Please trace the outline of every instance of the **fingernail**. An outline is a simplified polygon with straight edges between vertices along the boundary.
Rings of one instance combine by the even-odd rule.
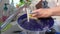
[[[36,16],[36,14],[31,15],[34,16]]]

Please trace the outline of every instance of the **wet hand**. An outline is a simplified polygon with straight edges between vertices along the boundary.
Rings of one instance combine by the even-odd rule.
[[[45,18],[53,16],[52,15],[52,10],[48,9],[36,9],[38,10],[34,10],[32,16],[34,17],[41,18]]]

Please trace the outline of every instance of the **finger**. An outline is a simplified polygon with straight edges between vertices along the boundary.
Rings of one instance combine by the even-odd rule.
[[[33,17],[37,16],[37,14],[32,14],[32,18]]]
[[[32,12],[32,13],[36,13],[40,11],[38,9],[33,11]]]
[[[37,13],[31,15],[34,17],[38,17],[42,15],[43,14]]]
[[[37,16],[37,18],[47,18],[47,16],[43,15],[39,15],[41,16]]]
[[[44,18],[45,16],[46,15],[39,13],[41,14],[36,15],[38,19],[39,18]]]

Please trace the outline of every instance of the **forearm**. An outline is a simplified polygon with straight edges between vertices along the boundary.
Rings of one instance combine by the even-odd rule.
[[[52,11],[52,15],[55,16],[60,16],[60,6],[52,8],[49,9]]]

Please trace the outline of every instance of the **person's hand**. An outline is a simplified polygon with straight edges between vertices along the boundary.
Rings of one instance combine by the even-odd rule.
[[[53,16],[52,15],[52,11],[49,9],[36,9],[38,10],[34,10],[32,16],[34,17],[41,18],[45,18]]]

